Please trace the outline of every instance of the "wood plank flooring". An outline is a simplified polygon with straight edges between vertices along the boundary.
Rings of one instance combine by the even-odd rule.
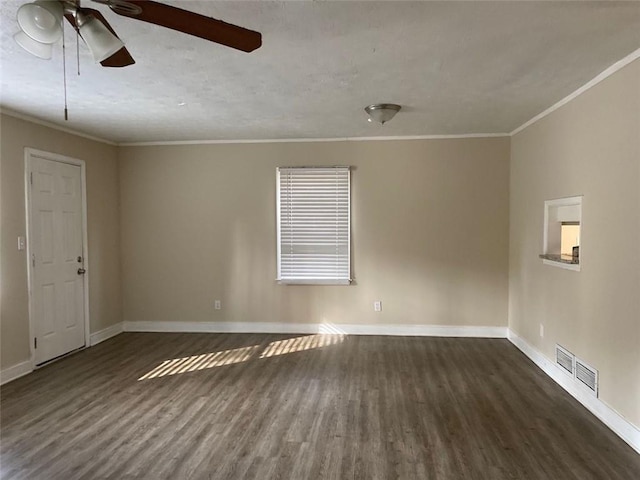
[[[561,480],[640,479],[640,456],[576,402],[507,341],[499,339],[351,336],[306,336],[247,334],[172,334],[126,333],[48,366],[1,387],[0,471],[3,479],[351,479],[556,479]]]

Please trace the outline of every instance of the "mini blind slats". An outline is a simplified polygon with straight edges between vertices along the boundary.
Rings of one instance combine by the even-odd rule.
[[[350,279],[350,172],[348,167],[333,167],[329,168],[278,168],[278,279],[286,283],[348,283]]]

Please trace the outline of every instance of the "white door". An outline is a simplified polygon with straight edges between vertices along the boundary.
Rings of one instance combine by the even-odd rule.
[[[81,167],[32,155],[30,163],[30,225],[29,236],[31,260],[31,318],[34,340],[35,363],[40,364],[84,346],[85,340],[83,228]]]

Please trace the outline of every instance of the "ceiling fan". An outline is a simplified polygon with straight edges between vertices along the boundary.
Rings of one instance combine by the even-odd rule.
[[[51,58],[52,45],[63,36],[62,17],[66,18],[87,44],[95,60],[105,67],[123,67],[136,63],[131,55],[108,22],[98,10],[82,7],[79,0],[37,0],[21,6],[18,11],[17,18],[21,31],[14,36],[17,43],[26,50],[41,58]],[[165,27],[246,52],[250,52],[260,47],[262,42],[260,33],[219,20],[175,7],[149,0],[91,0],[98,3],[108,5],[113,12],[119,15]]]

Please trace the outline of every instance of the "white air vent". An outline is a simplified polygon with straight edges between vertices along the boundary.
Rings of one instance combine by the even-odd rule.
[[[556,364],[562,369],[572,376],[574,375],[574,368],[575,356],[570,352],[559,345],[556,344]]]
[[[584,363],[583,361],[576,358],[575,361],[576,368],[575,371],[575,377],[578,381],[584,385],[597,397],[598,395],[598,371]]]

